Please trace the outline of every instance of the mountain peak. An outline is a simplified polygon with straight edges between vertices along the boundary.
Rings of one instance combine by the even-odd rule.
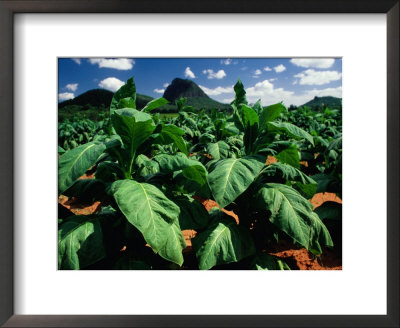
[[[204,92],[196,83],[192,81],[187,79],[175,78],[165,91],[163,97],[172,103],[182,97],[189,98],[209,98]]]

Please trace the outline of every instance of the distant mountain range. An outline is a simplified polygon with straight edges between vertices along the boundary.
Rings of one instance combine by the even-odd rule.
[[[182,97],[186,98],[186,105],[199,109],[230,109],[230,105],[221,103],[210,98],[197,84],[190,80],[175,78],[165,91],[163,97],[171,103],[162,107],[161,106],[161,111],[176,111],[175,101]],[[102,89],[93,89],[82,94],[73,99],[64,101],[59,103],[58,108],[62,109],[67,107],[76,106],[82,107],[83,110],[93,107],[108,107],[113,96],[113,92]],[[136,103],[138,109],[144,108],[145,104],[155,98],[140,94],[137,94]]]
[[[227,110],[231,109],[231,105],[221,103],[211,98],[193,81],[185,79],[175,78],[166,89],[163,95],[170,103],[159,108],[161,112],[175,112],[176,108],[175,101],[182,97],[186,98],[186,105],[192,106],[197,109],[204,109],[208,110],[213,109]],[[82,94],[73,99],[58,103],[59,113],[69,113],[66,116],[72,117],[75,112],[82,111],[93,112],[98,111],[107,112],[113,96],[111,91],[100,89],[93,89]],[[339,98],[329,96],[327,97],[317,97],[301,106],[308,106],[312,108],[322,108],[326,107],[333,108],[341,108],[342,100]],[[137,94],[136,103],[137,108],[141,109],[150,101],[155,98],[140,94]]]
[[[57,108],[61,109],[69,106],[92,107],[101,107],[103,106],[107,108],[109,107],[114,93],[110,91],[103,89],[92,89],[80,95],[73,99],[67,100],[59,103]],[[136,104],[138,108],[143,108],[147,103],[154,98],[141,94],[137,94]]]

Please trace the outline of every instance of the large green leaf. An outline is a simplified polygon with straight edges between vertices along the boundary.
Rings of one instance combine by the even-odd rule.
[[[136,104],[136,87],[133,78],[131,78],[127,80],[126,84],[121,87],[114,95],[111,102],[110,109],[110,117],[114,112],[116,110],[127,106],[127,103],[132,104],[128,107],[132,108],[136,108],[135,104]],[[124,102],[120,100],[125,99]],[[131,107],[133,104],[135,107]]]
[[[182,251],[186,246],[179,224],[178,218],[180,213],[179,207],[167,198],[159,189],[152,185],[145,183],[141,183],[131,180],[120,180],[113,183],[111,190],[118,206],[129,222],[139,230],[148,244],[150,245],[154,252],[158,254],[165,259],[182,266],[183,260]]]
[[[319,218],[317,214],[313,212],[313,208],[310,202],[304,198],[293,188],[282,184],[269,183],[264,185],[258,192],[256,196],[256,207],[260,209],[267,209],[271,212],[270,221],[276,226],[283,231],[301,245],[316,254],[321,254],[323,246],[333,246],[332,240],[326,227]]]
[[[225,264],[233,262],[237,262],[255,253],[255,246],[249,231],[240,226],[238,226],[234,220],[227,218],[222,218],[212,222],[205,231],[198,233],[192,241],[193,248],[196,253],[200,270],[207,270],[217,265]]]
[[[150,112],[150,111],[159,107],[163,105],[168,104],[168,100],[164,99],[166,98],[160,97],[162,98],[155,99],[146,104],[146,106],[141,110],[144,112]]]
[[[122,109],[120,110],[116,110],[112,116],[111,115],[111,120],[114,128],[118,134],[121,138],[125,148],[129,153],[130,157],[135,153],[137,148],[154,132],[155,126],[150,115],[148,114],[131,109],[131,110]]]
[[[292,124],[285,122],[269,122],[267,123],[269,131],[285,132],[292,137],[297,138],[303,138],[307,140],[312,144],[314,144],[313,138],[309,133],[298,127]]]
[[[58,158],[58,189],[59,195],[73,185],[75,181],[85,173],[90,167],[94,165],[99,157],[107,147],[102,143],[91,142],[75,148],[66,152]]]
[[[93,215],[89,216],[77,216],[68,220],[60,226],[58,236],[58,270],[79,270],[97,262],[105,257],[105,250],[103,242],[103,235],[100,222],[99,221],[99,216]]]
[[[288,148],[284,149],[278,153],[275,157],[277,158],[279,162],[288,164],[298,169],[300,166],[300,159],[299,152],[295,144],[291,144]]]
[[[198,183],[202,186],[207,182],[207,172],[205,168],[199,161],[190,159],[184,155],[180,153],[175,155],[163,154],[157,155],[152,159],[159,164],[160,172],[165,173],[171,173],[177,171],[182,170],[183,175],[187,178]]]
[[[293,187],[301,193],[305,198],[310,199],[314,196],[317,190],[317,184],[304,184],[300,182],[295,182],[295,184],[293,184]]]
[[[213,171],[208,176],[209,185],[215,200],[219,205],[222,208],[234,201],[239,195],[245,191],[254,180],[264,166],[265,161],[265,157],[261,156],[244,156],[246,157],[235,159],[232,158],[220,160],[216,165]]]
[[[278,104],[271,105],[264,108],[263,109],[260,116],[260,129],[266,128],[265,127],[267,122],[269,122],[274,120],[279,116],[281,112],[286,110],[286,107],[281,103],[276,103]]]
[[[215,143],[210,143],[207,145],[206,152],[210,155],[211,155],[213,159],[227,158],[229,154],[230,148],[230,146],[225,142],[223,141],[219,141]]]
[[[254,143],[258,135],[258,131],[259,121],[258,115],[256,111],[250,107],[243,105],[241,115],[242,113],[242,120],[244,127],[244,138],[243,138],[246,154],[250,155],[254,146]]]

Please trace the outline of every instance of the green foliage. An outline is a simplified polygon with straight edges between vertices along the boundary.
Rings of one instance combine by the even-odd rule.
[[[237,262],[255,253],[255,247],[254,242],[250,235],[249,231],[238,225],[236,223],[232,218],[226,218],[222,212],[217,212],[215,211],[211,222],[206,229],[197,235],[192,241],[198,262],[199,268],[203,270],[211,269],[212,267],[223,264],[227,264],[233,262]]]
[[[322,246],[334,246],[328,231],[321,221],[318,216],[313,210],[311,203],[302,197],[297,191],[290,187],[283,184],[267,183],[258,192],[256,198],[256,206],[260,209],[268,209],[271,213],[269,220],[281,230],[291,237],[295,241],[309,250],[317,254],[322,253]]]
[[[187,247],[181,230],[194,230],[198,233],[192,240],[196,268],[203,269],[237,268],[261,270],[286,270],[290,267],[281,260],[266,253],[265,246],[272,236],[278,236],[300,245],[317,255],[333,245],[330,229],[323,224],[327,221],[335,234],[338,226],[330,223],[340,221],[341,207],[321,207],[315,212],[308,200],[318,191],[334,190],[341,195],[341,129],[335,123],[337,112],[327,109],[320,115],[307,108],[296,108],[288,112],[281,102],[264,108],[259,100],[253,105],[248,103],[244,86],[240,81],[234,86],[235,96],[229,115],[218,110],[204,111],[201,106],[192,106],[189,99],[208,99],[192,83],[176,81],[180,88],[168,88],[164,98],[150,99],[139,106],[133,77],[114,94],[110,102],[108,116],[98,122],[79,120],[59,124],[59,194],[89,202],[99,200],[106,205],[99,214],[87,216],[72,215],[59,221],[59,269],[116,269],[121,270],[174,269],[187,265],[183,250]],[[228,208],[239,216],[238,222],[217,208],[207,212],[198,197],[209,198],[217,202],[220,208]],[[178,114],[166,116],[153,113],[167,106],[175,106]],[[89,169],[95,179],[79,179]],[[266,164],[267,156],[275,156],[277,163]],[[315,161],[317,152],[324,161]],[[190,94],[195,97],[187,99],[181,97]],[[166,104],[167,99],[176,105]],[[128,250],[121,253],[122,246]],[[302,165],[307,160],[309,167]],[[308,167],[315,171],[307,172]]]
[[[97,262],[105,257],[105,250],[103,242],[103,236],[98,216],[75,216],[60,225],[58,240],[58,269],[82,269],[87,267],[92,264]]]
[[[114,182],[112,186],[112,192],[119,208],[129,222],[139,230],[148,244],[150,245],[154,252],[160,254],[160,256],[177,264],[182,266],[183,260],[182,251],[186,244],[182,235],[179,223],[179,207],[165,196],[162,191],[150,184],[137,182],[132,180],[127,179]]]

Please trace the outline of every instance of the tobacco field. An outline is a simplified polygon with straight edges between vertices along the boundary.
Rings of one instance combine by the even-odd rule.
[[[87,119],[66,120],[58,124],[58,270],[168,270],[172,269],[279,270],[298,269],[291,261],[275,255],[283,243],[305,251],[311,259],[321,262],[325,253],[335,249],[341,252],[342,232],[341,202],[326,201],[317,207],[309,201],[318,194],[329,193],[338,199],[342,199],[342,133],[341,110],[326,108],[315,110],[307,107],[287,108],[281,103],[265,107],[259,101],[253,104],[248,103],[244,86],[239,79],[234,87],[235,97],[228,111],[207,111],[187,106],[184,97],[177,102],[178,113],[168,116],[157,113],[157,109],[169,102],[163,98],[154,99],[141,108],[136,108],[136,87],[132,77],[113,96],[109,109],[109,115],[98,121]],[[78,204],[91,210],[78,212],[64,204]]]

